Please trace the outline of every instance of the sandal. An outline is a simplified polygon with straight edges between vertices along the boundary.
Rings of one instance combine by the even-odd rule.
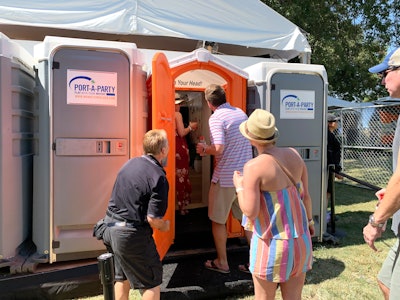
[[[238,266],[239,271],[246,273],[249,273],[250,275],[249,264],[250,263],[248,263],[239,265]]]
[[[229,274],[230,272],[230,270],[225,270],[218,267],[213,260],[207,260],[204,264],[205,268],[210,270],[225,274]]]

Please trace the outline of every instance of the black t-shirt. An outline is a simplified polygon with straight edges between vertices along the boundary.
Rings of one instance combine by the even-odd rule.
[[[336,137],[332,132],[328,130],[328,134],[327,153],[327,164],[328,166],[332,164],[335,165],[335,171],[341,172],[341,164],[340,166],[341,158],[341,145],[337,138]]]
[[[122,167],[117,176],[112,192],[108,207],[109,210],[127,220],[128,221],[134,221],[143,223],[147,222],[147,215],[153,218],[162,218],[166,212],[168,204],[168,196],[169,186],[164,169],[154,157],[150,155],[143,155],[143,156],[131,159]]]

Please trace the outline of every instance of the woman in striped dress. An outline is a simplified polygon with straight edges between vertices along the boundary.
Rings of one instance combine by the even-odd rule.
[[[282,148],[275,146],[279,133],[275,125],[275,117],[266,110],[256,109],[247,120],[240,125],[240,132],[248,139],[258,152],[258,156],[247,162],[244,167],[243,174],[235,170],[233,178],[238,197],[239,204],[248,223],[245,228],[253,230],[250,247],[250,264],[249,269],[253,277],[255,293],[255,299],[274,299],[278,285],[280,286],[283,299],[301,299],[301,295],[304,284],[306,272],[312,268],[312,246],[311,237],[314,233],[314,224],[312,216],[312,204],[308,189],[308,176],[306,167],[304,162],[296,150],[288,147]]]

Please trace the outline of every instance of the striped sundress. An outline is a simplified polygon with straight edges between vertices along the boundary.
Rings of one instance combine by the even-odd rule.
[[[278,191],[270,192],[261,191],[261,200],[260,211],[258,216],[251,225],[247,224],[247,228],[253,231],[250,247],[250,265],[249,269],[252,274],[262,279],[272,282],[286,282],[290,277],[298,275],[311,269],[312,267],[312,245],[311,238],[308,227],[308,221],[306,211],[299,192],[301,188],[301,183],[296,186],[291,186]]]

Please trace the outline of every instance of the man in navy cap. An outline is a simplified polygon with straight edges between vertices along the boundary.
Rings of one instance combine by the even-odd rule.
[[[376,194],[379,200],[377,208],[374,213],[370,215],[368,224],[364,228],[363,232],[365,241],[373,250],[377,251],[373,241],[380,237],[385,229],[387,220],[392,216],[392,230],[397,238],[395,244],[390,250],[384,262],[378,275],[378,284],[384,295],[385,299],[399,299],[400,295],[400,262],[399,255],[400,251],[399,244],[400,206],[400,161],[399,157],[400,137],[400,118],[398,118],[392,149],[393,153],[393,166],[394,172],[388,183],[386,189],[379,190]],[[369,69],[370,73],[377,73],[381,78],[381,84],[384,85],[388,92],[390,97],[395,98],[400,98],[400,47],[391,51],[385,58],[383,62]]]

